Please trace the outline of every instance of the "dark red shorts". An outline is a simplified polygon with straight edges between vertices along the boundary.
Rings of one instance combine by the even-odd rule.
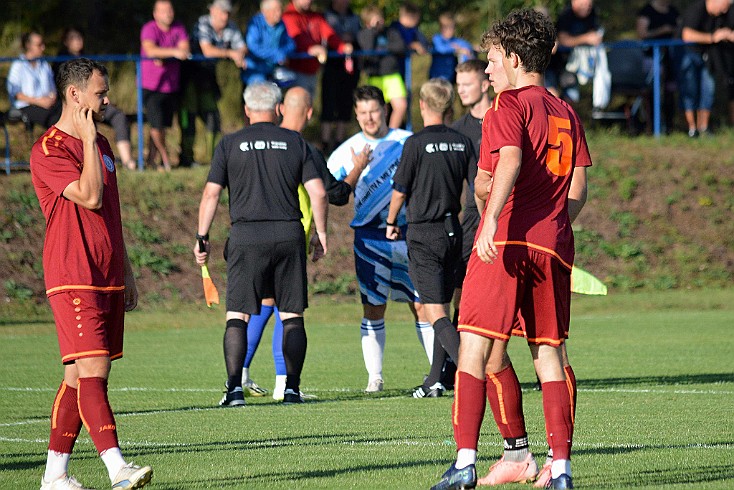
[[[498,247],[500,257],[492,264],[486,264],[479,259],[475,250],[471,255],[462,294],[458,330],[474,333],[486,337],[507,341],[512,334],[522,335],[523,327],[528,343],[559,346],[567,338],[570,319],[570,271],[555,258],[535,250],[518,246]]]
[[[124,310],[124,292],[102,293],[94,291],[63,291],[48,297],[54,316],[61,355],[63,364],[70,364],[80,358],[109,356],[113,360],[123,356]]]

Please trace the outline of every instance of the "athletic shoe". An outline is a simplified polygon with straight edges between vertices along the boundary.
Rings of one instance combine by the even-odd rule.
[[[375,393],[383,391],[383,380],[381,379],[375,379],[371,381],[370,381],[365,389],[365,393]]]
[[[284,394],[287,376],[285,375],[276,375],[275,379],[275,383],[272,396],[274,400],[278,401],[282,401],[284,397]]]
[[[245,406],[244,394],[241,387],[236,387],[231,391],[226,391],[222,399],[220,400],[219,405],[224,407],[229,406],[231,407],[236,406]]]
[[[441,397],[446,390],[443,385],[439,381],[433,385],[429,387],[421,386],[416,387],[412,393],[412,398],[425,398],[427,397],[432,398]]]
[[[141,489],[151,481],[153,471],[150,466],[141,467],[133,464],[134,463],[128,463],[119,470],[115,479],[112,485],[112,489],[128,490],[131,489]]]
[[[65,475],[66,476],[47,482],[43,477],[42,480],[40,490],[90,490],[85,487],[77,480],[73,476]]]
[[[242,385],[244,392],[245,396],[262,397],[269,393],[267,389],[261,387],[251,379],[247,379]]]
[[[538,473],[537,465],[532,454],[529,453],[523,462],[517,462],[505,461],[504,456],[496,463],[490,467],[489,473],[478,481],[478,485],[496,485],[516,482],[519,483],[529,483],[535,480]]]
[[[295,391],[291,389],[286,389],[284,393],[283,404],[296,404],[305,403],[300,393]]]
[[[551,478],[551,464],[545,464],[541,469],[534,484],[534,487],[539,488],[548,488]]]
[[[431,490],[445,490],[472,489],[476,487],[477,481],[475,466],[473,464],[461,469],[456,469],[453,463],[446,472],[442,475],[442,479],[435,485],[431,487]]]
[[[551,479],[548,488],[557,489],[574,489],[571,476],[566,474],[562,474],[557,478]]]

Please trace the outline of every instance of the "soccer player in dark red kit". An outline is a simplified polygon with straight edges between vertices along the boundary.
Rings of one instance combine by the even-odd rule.
[[[483,38],[484,49],[489,49],[487,73],[498,95],[483,122],[483,137],[475,192],[486,204],[464,284],[458,328],[461,338],[452,417],[458,457],[434,489],[473,488],[477,483],[475,467],[479,433],[488,397],[505,445],[504,456],[479,483],[494,484],[534,480],[538,467],[529,451],[518,382],[511,363],[498,372],[489,364],[490,358],[501,358],[519,313],[524,320],[527,340],[542,387],[547,439],[553,452],[549,488],[572,488],[570,457],[573,428],[571,392],[563,367],[561,347],[568,334],[570,315],[570,278],[574,255],[571,222],[586,201],[568,199],[570,188],[586,185],[585,167],[592,165],[583,129],[576,113],[565,103],[543,88],[543,76],[556,38],[555,29],[546,16],[532,10],[518,10],[496,24]],[[518,466],[527,471],[519,476],[514,473]]]
[[[112,360],[122,357],[124,314],[137,306],[137,289],[123,239],[119,199],[113,154],[107,139],[96,131],[96,123],[101,121],[109,101],[107,95],[109,88],[107,70],[103,65],[85,58],[67,61],[59,69],[56,82],[63,109],[60,119],[33,146],[30,159],[32,180],[46,223],[43,262],[46,290],[54,316],[65,375],[53,404],[47,465],[41,486],[41,490],[85,488],[67,472],[68,462],[82,425],[86,428],[108,471],[113,489],[141,488],[150,481],[153,469],[126,463],[119,448],[115,420],[107,396],[107,382]]]

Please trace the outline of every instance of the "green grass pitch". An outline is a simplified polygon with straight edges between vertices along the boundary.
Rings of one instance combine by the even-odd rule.
[[[420,382],[428,366],[406,306],[392,303],[388,309],[384,376],[386,391],[376,397],[362,394],[366,381],[359,340],[360,307],[353,301],[334,302],[319,298],[306,314],[309,348],[301,388],[318,397],[303,406],[284,406],[268,398],[248,398],[245,408],[217,408],[225,377],[222,355],[223,308],[209,312],[203,305],[154,310],[149,307],[128,315],[124,358],[113,364],[109,395],[116,416],[122,451],[128,460],[154,467],[152,489],[247,488],[429,488],[453,459],[454,450],[450,417],[451,397],[418,401],[408,397],[409,390]],[[578,488],[734,488],[734,290],[717,291],[685,291],[574,298],[569,354],[578,379],[579,396],[573,459],[574,482]],[[45,462],[50,408],[62,373],[50,314],[35,318],[12,315],[0,319],[0,489],[38,488]],[[512,340],[510,352],[524,390],[524,404],[532,451],[542,459],[545,449],[541,394],[532,390],[534,378],[527,348],[520,339]],[[69,470],[88,487],[109,488],[109,481],[87,433],[82,432]],[[481,475],[501,453],[501,439],[488,411],[480,440],[478,471]],[[273,375],[269,325],[251,370],[254,380],[272,389]]]

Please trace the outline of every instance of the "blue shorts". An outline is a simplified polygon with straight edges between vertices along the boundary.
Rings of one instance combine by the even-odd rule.
[[[384,228],[355,228],[354,248],[356,273],[360,289],[362,304],[382,305],[387,303],[388,298],[394,301],[407,302],[419,302],[418,294],[415,290],[408,274],[408,259],[407,246],[404,240],[391,241],[386,238]],[[403,237],[406,231],[402,229]]]

